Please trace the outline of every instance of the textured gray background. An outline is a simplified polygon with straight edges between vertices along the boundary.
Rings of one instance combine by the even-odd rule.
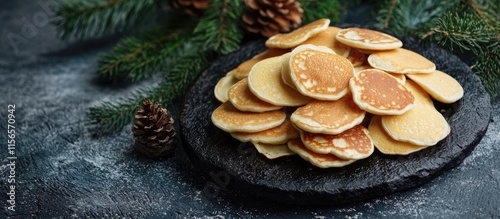
[[[58,40],[53,27],[48,24],[43,25],[43,14],[48,14],[38,2],[50,4],[51,0],[31,1],[0,2],[0,160],[0,202],[6,207],[7,179],[6,121],[8,104],[16,104],[17,157],[16,212],[2,211],[0,219],[7,215],[17,218],[35,217],[44,218],[92,217],[103,218],[123,216],[137,218],[232,218],[236,217],[257,218],[375,218],[379,217],[390,218],[500,218],[500,148],[500,104],[493,105],[493,114],[487,134],[468,158],[460,165],[423,186],[393,195],[348,206],[318,207],[278,205],[239,194],[228,194],[222,191],[214,198],[208,198],[203,189],[213,180],[200,177],[192,167],[182,148],[178,147],[175,155],[171,158],[156,160],[147,159],[134,150],[130,126],[113,135],[101,135],[89,130],[86,120],[89,107],[125,96],[139,87],[151,86],[154,82],[148,81],[132,85],[110,85],[99,82],[96,72],[98,54],[110,50],[114,39],[80,42]],[[14,48],[8,37],[14,34],[25,39]],[[170,107],[177,116],[180,110],[176,107]],[[34,28],[30,30],[26,21],[31,21]]]

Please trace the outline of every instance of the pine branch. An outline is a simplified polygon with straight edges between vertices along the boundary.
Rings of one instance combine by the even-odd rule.
[[[120,32],[131,28],[152,17],[165,1],[161,0],[143,0],[139,1],[133,0],[74,0],[61,2],[55,6],[55,12],[56,18],[53,23],[56,25],[61,38],[65,39],[73,35],[78,38],[92,37],[101,36],[115,32]]]
[[[484,52],[479,55],[477,61],[473,67],[473,69],[477,72],[481,79],[486,89],[490,95],[493,102],[499,94],[500,90],[500,61],[499,63],[500,57],[500,42],[496,42],[496,43],[489,46],[484,50]]]
[[[493,43],[496,39],[498,41],[497,34],[493,29],[489,28],[486,22],[480,18],[481,17],[470,10],[464,10],[459,14],[456,12],[448,12],[437,22],[437,27],[432,29],[432,39],[436,42],[452,51],[457,49],[461,50],[472,51],[475,55],[483,52],[484,46]]]
[[[241,0],[211,0],[210,4],[194,31],[195,36],[194,41],[202,43],[202,46],[209,50],[212,50],[222,54],[227,54],[234,51],[239,48],[241,42],[243,37],[243,33],[239,26],[240,16],[244,7]]]
[[[89,114],[90,118],[99,126],[102,132],[107,133],[119,130],[131,122],[139,104],[144,97],[154,102],[158,102],[167,107],[175,98],[184,93],[184,92],[192,81],[196,78],[199,72],[208,65],[209,61],[206,57],[212,57],[210,53],[199,54],[197,50],[189,50],[182,57],[176,60],[176,64],[170,72],[165,77],[165,81],[161,83],[153,89],[148,91],[140,90],[131,95],[131,97],[118,101],[118,103],[112,102],[105,102],[100,106],[91,108]]]
[[[142,33],[141,36],[125,38],[113,48],[111,52],[104,54],[99,57],[100,66],[98,72],[105,78],[115,80],[119,78],[127,77],[133,81],[139,81],[150,77],[158,72],[162,67],[166,66],[169,60],[179,55],[181,51],[185,48],[185,44],[190,40],[189,35],[183,34],[181,30],[173,32],[164,29],[152,31]]]
[[[299,0],[304,11],[303,23],[306,24],[321,18],[329,18],[333,22],[340,22],[340,14],[342,9],[342,5],[340,4],[338,0],[317,1],[315,0]]]

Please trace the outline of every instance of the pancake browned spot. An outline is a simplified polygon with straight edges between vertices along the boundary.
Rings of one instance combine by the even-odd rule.
[[[394,77],[383,71],[375,69],[368,69],[360,72],[350,79],[350,87],[354,102],[362,109],[373,114],[382,115],[400,115],[410,110],[415,107],[415,98],[411,92],[398,80]]]
[[[291,79],[297,90],[304,95],[317,99],[326,100],[336,100],[342,97],[348,92],[349,80],[354,74],[354,68],[350,62],[344,57],[334,54],[332,50],[325,47],[321,47],[310,45],[304,45],[298,47],[292,51],[289,61]]]
[[[337,135],[311,133],[300,130],[300,136],[305,146],[313,152],[323,154],[333,154],[340,158],[353,160],[363,159],[369,157],[373,153],[374,149],[373,141],[372,140],[367,129],[360,124]]]
[[[338,134],[359,124],[363,121],[366,111],[360,109],[353,101],[351,95],[346,95],[346,96],[336,101],[327,101],[315,100],[310,102],[304,106],[300,107],[291,115],[290,119],[294,125],[303,130],[314,133],[333,134]]]
[[[336,38],[341,42],[349,46],[356,48],[367,50],[389,50],[402,47],[402,43],[399,39],[384,33],[377,31],[368,29],[352,27],[340,30],[337,34]]]
[[[350,160],[342,159],[332,154],[321,154],[315,153],[306,148],[301,140],[297,139],[298,140],[292,140],[288,142],[288,146],[290,150],[294,151],[296,153],[305,160],[318,167],[321,168],[342,167],[351,164],[357,160]]]
[[[282,124],[286,118],[286,114],[282,110],[270,111],[261,113],[251,112],[244,112],[237,109],[228,101],[227,101],[214,110],[211,117],[212,123],[217,127],[227,132],[257,132],[276,127]]]

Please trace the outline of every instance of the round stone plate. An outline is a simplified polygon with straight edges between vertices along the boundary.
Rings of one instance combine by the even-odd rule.
[[[222,189],[232,191],[236,190],[259,196],[267,197],[280,202],[296,204],[317,204],[324,205],[349,203],[390,194],[423,184],[462,162],[470,153],[484,135],[488,126],[491,112],[489,98],[479,79],[468,67],[455,56],[432,44],[419,44],[411,38],[403,38],[404,47],[423,55],[435,63],[438,69],[448,73],[461,83],[465,92],[464,97],[456,103],[447,105],[435,102],[436,108],[441,111],[451,126],[451,134],[436,145],[407,156],[392,156],[384,155],[377,151],[370,157],[341,168],[319,169],[297,156],[286,157],[270,160],[257,153],[251,144],[241,143],[213,125],[211,121],[211,114],[220,104],[214,96],[213,89],[218,80],[241,63],[265,49],[263,40],[250,42],[237,51],[217,60],[205,71],[199,77],[185,97],[185,105],[181,118],[181,131],[184,147],[193,164],[213,181],[207,194],[214,194]]]

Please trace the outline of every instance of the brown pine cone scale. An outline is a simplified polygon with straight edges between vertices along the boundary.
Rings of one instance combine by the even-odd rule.
[[[269,37],[279,33],[288,32],[298,27],[302,21],[303,11],[298,1],[294,0],[244,0],[247,9],[242,16],[243,25],[247,31],[260,34],[264,36]]]

